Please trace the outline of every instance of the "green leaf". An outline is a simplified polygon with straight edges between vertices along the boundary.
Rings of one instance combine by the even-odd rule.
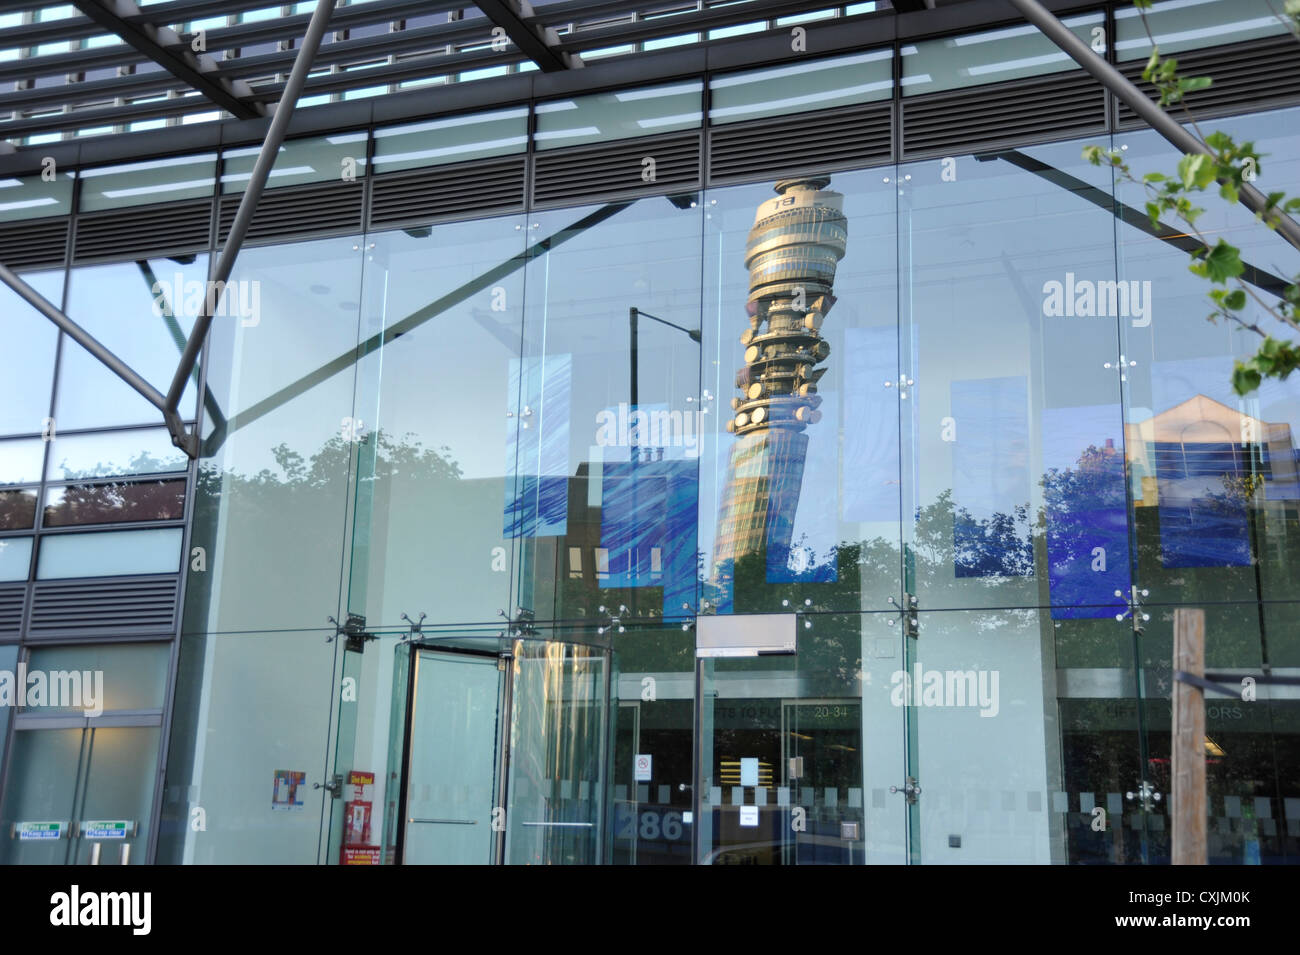
[[[1215,168],[1211,157],[1203,154],[1185,155],[1178,164],[1179,177],[1185,188],[1192,189],[1202,189],[1215,179]]]
[[[1240,310],[1245,307],[1247,299],[1245,291],[1241,289],[1234,289],[1226,294],[1222,300],[1222,304],[1227,308],[1236,311]]]
[[[1158,172],[1149,172],[1143,176],[1143,182],[1152,183],[1164,182],[1168,180],[1167,176]]]
[[[1180,77],[1177,81],[1177,87],[1180,92],[1189,92],[1209,87],[1212,83],[1211,77],[1198,77],[1190,78]]]
[[[1224,182],[1220,188],[1220,196],[1231,203],[1236,203],[1239,198],[1238,190],[1234,184],[1230,182]]]
[[[1238,395],[1245,396],[1258,388],[1262,381],[1262,377],[1257,369],[1237,361],[1234,365],[1232,376],[1232,383],[1234,390]]]
[[[1202,260],[1192,266],[1192,270],[1197,274],[1207,277],[1216,284],[1223,284],[1230,278],[1234,278],[1244,273],[1244,266],[1240,259],[1239,249],[1220,239]]]

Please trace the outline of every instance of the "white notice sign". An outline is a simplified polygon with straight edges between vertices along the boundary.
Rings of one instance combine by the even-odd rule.
[[[746,805],[740,807],[740,826],[745,827],[757,827],[759,824],[759,813],[757,805]]]
[[[652,775],[652,756],[648,754],[639,754],[635,756],[635,782],[647,782],[651,781]]]

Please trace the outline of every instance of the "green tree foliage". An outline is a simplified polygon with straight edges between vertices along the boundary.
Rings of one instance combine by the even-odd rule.
[[[1139,184],[1147,193],[1146,210],[1155,228],[1166,214],[1178,219],[1203,246],[1191,254],[1190,271],[1215,285],[1208,294],[1214,308],[1207,317],[1212,322],[1223,320],[1235,323],[1261,338],[1256,354],[1246,361],[1236,361],[1232,381],[1236,393],[1245,395],[1257,389],[1265,378],[1286,379],[1300,364],[1300,342],[1277,340],[1244,314],[1250,300],[1279,322],[1300,333],[1300,274],[1291,277],[1279,298],[1265,295],[1242,279],[1245,268],[1238,248],[1221,237],[1211,242],[1196,225],[1205,210],[1196,204],[1198,195],[1217,186],[1220,198],[1235,204],[1244,185],[1254,182],[1263,166],[1253,142],[1239,142],[1221,130],[1204,135],[1185,101],[1186,94],[1211,86],[1211,77],[1182,77],[1176,59],[1162,57],[1144,17],[1152,0],[1136,0],[1153,49],[1142,76],[1158,90],[1161,109],[1180,103],[1193,129],[1209,153],[1183,156],[1172,176],[1153,171],[1137,179],[1120,151],[1089,145],[1082,155],[1095,165],[1110,165],[1119,180]],[[1300,213],[1300,198],[1288,198],[1283,191],[1266,193],[1266,207],[1255,216],[1264,226],[1275,231],[1282,217]],[[1300,0],[1286,0],[1280,19],[1300,39]]]

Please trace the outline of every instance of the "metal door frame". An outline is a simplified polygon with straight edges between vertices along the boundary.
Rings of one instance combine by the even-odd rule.
[[[407,649],[413,658],[408,666],[406,700],[402,734],[402,754],[396,815],[397,831],[394,835],[394,865],[405,865],[408,789],[415,701],[415,690],[418,677],[420,653],[425,651],[490,659],[497,663],[498,671],[502,671],[501,661],[512,659],[512,654],[437,645],[426,641],[408,643]],[[504,676],[499,676],[497,703],[497,739],[494,760],[499,777],[497,781],[497,806],[504,807],[507,781],[504,771],[508,763],[511,692],[513,681],[512,667],[506,665]],[[494,846],[491,864],[502,864],[504,851],[504,831],[494,831]]]

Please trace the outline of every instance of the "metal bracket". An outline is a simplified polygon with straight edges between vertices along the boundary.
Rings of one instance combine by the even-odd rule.
[[[1149,813],[1154,811],[1154,803],[1159,803],[1162,799],[1162,794],[1155,790],[1154,786],[1147,780],[1142,780],[1136,792],[1130,791],[1125,793],[1126,799],[1130,801],[1139,800],[1141,811]]]
[[[900,606],[892,595],[888,597],[888,602],[899,610],[903,622],[904,634],[913,639],[919,639],[919,622],[918,597],[909,593],[904,593],[905,605]]]
[[[413,621],[404,612],[400,614],[400,619],[407,621],[410,627],[408,635],[400,642],[403,643],[413,642],[422,636],[422,625],[423,621],[428,615],[421,610],[418,620]]]
[[[1130,595],[1127,601],[1127,609],[1115,615],[1116,621],[1121,621],[1128,615],[1132,614],[1132,630],[1137,635],[1141,635],[1144,631],[1143,623],[1150,620],[1150,615],[1142,611],[1142,598],[1149,596],[1149,591],[1145,589],[1140,589],[1138,585],[1131,585],[1130,590]],[[1124,592],[1118,589],[1113,592],[1116,597],[1124,599]]]
[[[906,778],[904,787],[891,786],[889,791],[893,793],[903,792],[909,805],[916,804],[922,791],[915,777],[910,776]]]
[[[513,619],[503,610],[498,610],[498,614],[508,622],[508,629],[499,635],[511,639],[536,636],[539,630],[534,626],[535,614],[533,610],[522,607],[516,607],[516,615]]]
[[[332,641],[339,636],[344,636],[348,639],[344,650],[362,653],[366,642],[377,639],[375,635],[366,631],[366,621],[364,616],[349,613],[345,623],[340,625],[334,617],[327,617],[328,621],[335,625],[335,634],[327,638],[327,643]]]

